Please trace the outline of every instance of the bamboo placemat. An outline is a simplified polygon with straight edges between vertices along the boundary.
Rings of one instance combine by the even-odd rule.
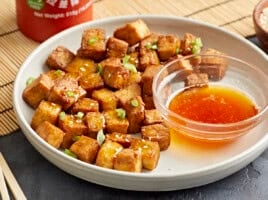
[[[203,21],[222,27],[246,37],[255,34],[252,21],[252,10],[259,0],[173,0],[96,0],[94,7],[94,19],[98,19],[108,17],[122,15],[151,14],[156,14],[178,16],[182,16]],[[23,62],[33,49],[35,49],[39,44],[25,37],[20,33],[16,24],[15,7],[15,1],[11,0],[2,0],[0,10],[0,89],[0,135],[6,135],[13,132],[18,129],[18,125],[16,121],[12,105],[12,96],[13,84],[17,71]]]

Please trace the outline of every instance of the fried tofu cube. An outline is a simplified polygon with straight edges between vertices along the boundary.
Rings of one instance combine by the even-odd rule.
[[[89,59],[83,58],[76,56],[72,61],[72,62],[68,64],[68,65],[65,69],[66,72],[69,73],[79,73],[81,76],[86,74],[95,73],[97,71],[97,67],[95,62],[93,60]]]
[[[160,148],[158,143],[156,142],[151,141],[142,139],[133,139],[130,148],[136,150],[140,150],[141,148],[142,156],[142,164],[143,168],[150,170],[151,170],[155,169],[158,163],[160,156]]]
[[[143,139],[152,141],[157,142],[158,142],[160,149],[160,151],[166,150],[169,147],[170,143],[170,135],[169,128],[167,128],[163,123],[161,124],[155,124],[151,125],[143,126],[141,130],[141,134]]]
[[[88,135],[96,140],[98,132],[103,129],[104,129],[105,125],[105,119],[102,113],[96,112],[88,112],[86,115],[85,119],[88,129]]]
[[[121,57],[121,58],[125,56],[127,52],[128,48],[128,43],[122,40],[118,39],[114,37],[110,37],[108,40],[106,45],[107,49],[107,56],[110,57]]]
[[[64,77],[65,73],[65,72],[59,69],[57,70],[50,70],[47,72],[43,74],[47,75],[54,83],[54,84],[59,80]]]
[[[142,56],[148,53],[148,52],[155,51],[156,51],[158,47],[157,46],[158,41],[159,37],[159,35],[155,33],[153,33],[149,35],[140,42],[140,46],[139,50],[140,56]]]
[[[163,123],[163,119],[161,115],[158,110],[154,109],[150,110],[145,110],[145,112],[144,125],[150,125],[154,124]]]
[[[58,148],[60,147],[63,140],[63,138],[65,134],[63,131],[54,125],[47,121],[43,121],[37,128],[36,131],[38,135],[42,138],[48,143],[56,148]]]
[[[127,133],[128,128],[129,124],[128,120],[120,115],[119,111],[117,108],[116,110],[112,110],[104,111],[104,115],[105,121],[106,132],[110,133],[115,132],[123,133]]]
[[[135,172],[141,172],[142,166],[142,157],[141,152],[140,150],[128,149],[123,149],[118,153],[114,159],[114,169],[122,171]]]
[[[104,83],[103,79],[99,73],[90,73],[92,74],[83,75],[79,80],[79,82],[80,86],[88,92],[90,93],[91,92],[94,90],[103,88],[104,87]]]
[[[83,118],[77,116],[66,114],[64,112],[60,114],[60,115],[58,123],[59,128],[60,128],[66,133],[63,139],[62,147],[65,148],[69,148],[74,141],[75,136],[79,136],[87,134],[88,129],[83,120]]]
[[[145,105],[141,97],[139,96],[138,96],[131,99],[127,102],[125,107],[127,114],[127,118],[129,122],[128,133],[136,133],[140,132],[142,124],[143,124],[145,107],[144,107]]]
[[[76,142],[74,142],[70,148],[71,152],[73,152],[77,157],[79,159],[88,163],[94,163],[98,152],[99,150],[99,145],[97,141],[95,139],[85,136],[82,135]]]
[[[79,57],[89,58],[95,61],[99,61],[103,59],[105,57],[106,51],[105,37],[105,32],[103,29],[97,28],[91,28],[83,31],[82,38],[81,46],[77,53]]]
[[[50,101],[62,105],[64,110],[66,110],[72,106],[79,98],[81,98],[85,97],[86,93],[86,92],[83,88],[78,85],[77,76],[73,74],[65,74],[65,75],[61,80],[57,81],[53,88],[52,88],[48,97],[48,101]]]
[[[112,140],[106,140],[101,146],[99,151],[97,155],[96,161],[96,165],[102,167],[112,169],[114,168],[114,159],[118,153],[122,150],[123,150],[123,146],[116,142],[110,141]]]
[[[142,75],[141,84],[142,82],[142,88],[143,94],[151,96],[153,95],[152,88],[153,79],[154,77],[157,73],[162,67],[162,65],[152,65],[147,67]]]
[[[139,84],[135,83],[132,84],[126,87],[119,90],[118,90],[114,93],[117,98],[119,102],[119,104],[120,106],[124,107],[129,100],[135,97],[140,96],[141,96],[141,88]]]
[[[51,102],[45,101],[43,99],[35,111],[33,115],[31,123],[31,127],[35,130],[43,121],[47,121],[51,123],[52,124],[56,124],[60,113],[62,110],[62,106]]]
[[[202,47],[201,39],[194,35],[190,33],[185,33],[183,41],[181,42],[181,46],[180,48],[182,55],[186,55],[195,54],[200,52]]]
[[[130,134],[119,133],[117,132],[112,132],[114,133],[106,134],[105,136],[105,140],[110,140],[117,143],[121,144],[124,148],[128,148],[130,145],[133,138],[132,137]]]
[[[169,59],[170,58],[174,56],[178,53],[180,46],[180,40],[174,35],[160,35],[158,39],[158,41],[157,46],[158,46],[157,50],[160,60],[164,61]]]
[[[149,35],[150,35],[150,31],[148,27],[144,21],[140,19],[137,20],[129,23],[128,23],[122,27],[119,28],[115,30],[114,35],[114,37],[125,41],[131,46],[139,42],[143,39]]]
[[[70,62],[74,59],[75,55],[69,50],[66,48],[62,46],[58,46],[57,48],[52,51],[52,52],[48,57],[46,61],[46,63],[50,69],[57,69],[64,70]]]
[[[46,99],[50,91],[54,84],[53,80],[48,76],[44,74],[41,74],[41,75],[25,88],[23,92],[23,97],[24,101],[32,107],[35,108],[38,106],[41,101]]]
[[[108,65],[103,68],[103,79],[105,84],[110,87],[115,89],[119,89],[123,88],[129,84],[130,71],[121,65],[119,66],[114,66]]]
[[[117,57],[111,57],[106,59],[105,59],[100,62],[99,65],[101,65],[103,69],[107,66],[112,66],[117,67],[122,65],[122,63],[121,58]]]
[[[203,53],[206,55],[216,55],[214,56],[212,56],[202,57],[199,67],[200,72],[209,74],[208,75],[209,79],[216,80],[220,80],[224,77],[227,67],[228,63],[226,58],[222,57],[219,57],[220,56],[225,54],[221,52],[214,49],[208,49]],[[217,58],[217,54],[218,56]]]
[[[159,65],[160,63],[158,56],[156,51],[150,51],[148,52],[142,56],[140,56],[140,64],[138,69],[141,71],[144,71],[148,66],[155,65]]]
[[[99,105],[98,101],[94,100],[90,98],[82,98],[80,99],[76,102],[72,108],[72,113],[74,114],[80,112],[86,113],[89,112],[95,112],[99,111]]]
[[[112,110],[116,109],[118,100],[114,92],[105,88],[98,90],[94,90],[92,93],[92,98],[98,101],[100,105],[101,110],[105,111],[108,110]]]
[[[151,109],[155,109],[154,100],[153,102],[153,97],[154,96],[150,95],[143,94],[142,97],[145,104],[145,109],[150,110]]]
[[[135,51],[134,52],[130,52],[128,55],[130,56],[129,61],[129,63],[135,65],[136,68],[138,68],[139,64],[139,52]]]
[[[185,82],[185,86],[194,87],[201,87],[208,86],[209,83],[208,76],[206,73],[193,73],[189,75],[186,78]]]

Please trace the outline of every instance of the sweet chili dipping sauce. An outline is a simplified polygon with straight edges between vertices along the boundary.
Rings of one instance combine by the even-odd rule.
[[[184,117],[195,121],[207,123],[218,124],[232,123],[241,121],[251,117],[259,113],[254,104],[247,96],[240,92],[231,88],[215,86],[210,86],[208,87],[199,87],[186,90],[176,95],[171,101],[169,105],[169,109],[174,112]]]

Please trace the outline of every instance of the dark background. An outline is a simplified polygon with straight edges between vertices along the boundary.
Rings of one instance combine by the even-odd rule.
[[[0,138],[0,150],[3,154],[26,196],[30,200],[53,200],[60,199],[69,200],[73,199],[77,200],[88,199],[92,200],[97,199],[126,199],[130,200],[134,199],[161,200],[169,199],[198,200],[268,200],[268,149],[258,158],[253,162],[238,172],[224,179],[211,184],[191,189],[167,192],[147,192],[127,191],[100,186],[77,178],[64,172],[50,163],[38,153],[26,139],[21,130],[11,134]],[[246,38],[258,45],[259,45],[255,37]]]

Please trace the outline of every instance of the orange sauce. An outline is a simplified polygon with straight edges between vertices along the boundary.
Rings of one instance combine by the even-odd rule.
[[[244,94],[236,90],[230,88],[224,87],[215,86],[209,87],[195,88],[183,91],[175,96],[171,101],[169,105],[169,109],[174,112],[184,117],[195,121],[207,123],[220,124],[230,123],[237,122],[244,120],[253,116],[259,112],[253,102]]]

